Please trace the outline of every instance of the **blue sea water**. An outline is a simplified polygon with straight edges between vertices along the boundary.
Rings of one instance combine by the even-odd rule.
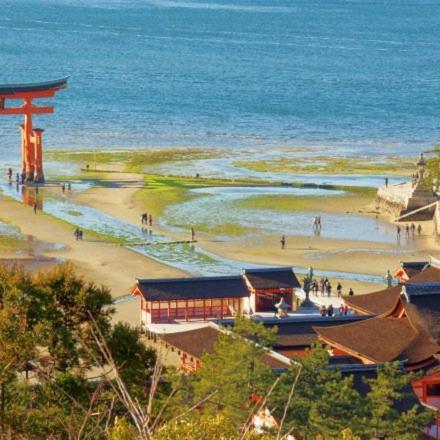
[[[153,146],[193,146],[239,148],[318,145],[327,153],[332,149],[375,154],[400,151],[415,152],[438,141],[440,137],[440,2],[420,0],[345,1],[335,0],[0,0],[0,83],[44,80],[70,75],[69,88],[56,96],[56,115],[38,117],[37,121],[45,130],[45,146],[51,148],[111,148]],[[17,117],[0,117],[0,153],[18,151],[19,135],[16,125],[22,121]]]

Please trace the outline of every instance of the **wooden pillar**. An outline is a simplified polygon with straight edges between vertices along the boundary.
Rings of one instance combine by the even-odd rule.
[[[187,322],[188,320],[188,300],[185,300],[185,318]]]
[[[223,298],[221,298],[221,318],[222,320],[224,316],[223,315],[224,310],[223,309]]]
[[[34,174],[34,180],[39,183],[44,183],[43,163],[42,140],[42,135],[44,130],[37,128],[33,130],[33,139],[32,137],[34,148],[34,157],[35,161]]]
[[[203,299],[203,319],[206,320],[206,301],[207,300]]]
[[[212,318],[213,315],[213,298],[210,298],[210,314]]]
[[[167,313],[167,321],[170,322],[170,301],[168,301],[167,306],[168,304]]]
[[[25,177],[26,181],[31,181],[34,179],[35,161],[35,154],[32,142],[33,129],[32,126],[32,115],[29,110],[25,115],[24,133],[25,135]],[[32,99],[25,99],[24,107],[32,107]]]
[[[21,151],[22,159],[21,164],[22,162],[22,169],[21,171],[24,175],[26,171],[26,140],[25,135],[24,124],[20,124],[22,125],[19,125],[21,136]],[[20,178],[21,180],[21,175]]]

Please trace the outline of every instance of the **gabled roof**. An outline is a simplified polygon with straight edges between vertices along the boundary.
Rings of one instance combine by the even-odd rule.
[[[167,333],[161,335],[162,340],[172,346],[198,359],[199,359],[206,353],[211,353],[215,350],[215,345],[222,331],[211,325],[204,327],[188,331],[166,334]],[[289,365],[289,360],[278,354],[273,352],[267,352],[262,355],[262,361],[273,369],[286,369]]]
[[[229,298],[250,296],[248,290],[242,276],[218,276],[214,277],[183,278],[165,279],[138,279],[133,293],[139,293],[148,301],[168,301],[194,299]]]
[[[400,317],[393,316],[391,312],[360,322],[334,327],[315,327],[316,332],[323,341],[350,354],[374,363],[380,363],[398,360],[406,361],[410,364],[417,364],[434,358],[440,351],[440,283],[419,283],[406,286],[398,300],[404,309],[404,314]]]
[[[301,287],[292,267],[283,267],[281,268],[272,268],[250,269],[244,269],[243,274],[254,289],[266,289],[289,288],[297,288]]]
[[[345,303],[354,309],[364,313],[378,315],[386,313],[394,307],[399,297],[401,290],[401,285],[393,286],[393,287],[362,295],[350,296],[343,296]],[[432,266],[428,266],[418,274],[413,276],[410,280],[410,284],[429,282],[427,281],[440,282],[440,269]]]

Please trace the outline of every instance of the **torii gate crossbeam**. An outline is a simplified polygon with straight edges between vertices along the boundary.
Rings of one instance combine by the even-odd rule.
[[[67,83],[68,77],[56,80],[41,83],[21,84],[8,84],[0,85],[0,115],[24,115],[24,124],[20,125],[21,132],[22,164],[22,173],[26,182],[34,181],[39,183],[44,182],[43,162],[42,139],[43,130],[38,128],[33,128],[32,121],[32,116],[36,114],[50,114],[54,112],[54,106],[37,106],[33,104],[33,99],[48,98],[53,97],[57,91],[67,87]],[[22,105],[19,107],[9,107],[5,104],[10,100],[22,100]]]

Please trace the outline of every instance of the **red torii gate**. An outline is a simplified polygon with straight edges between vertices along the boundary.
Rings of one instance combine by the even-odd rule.
[[[67,83],[68,77],[60,79],[41,83],[21,84],[12,84],[0,85],[0,115],[24,115],[24,124],[20,125],[21,133],[22,157],[22,171],[26,182],[34,181],[39,183],[44,181],[42,149],[42,136],[43,130],[32,126],[32,115],[37,114],[50,114],[54,112],[54,106],[35,106],[32,99],[41,98],[50,98],[54,96],[57,91],[67,87]],[[19,107],[6,107],[6,100],[23,100],[23,104]]]

